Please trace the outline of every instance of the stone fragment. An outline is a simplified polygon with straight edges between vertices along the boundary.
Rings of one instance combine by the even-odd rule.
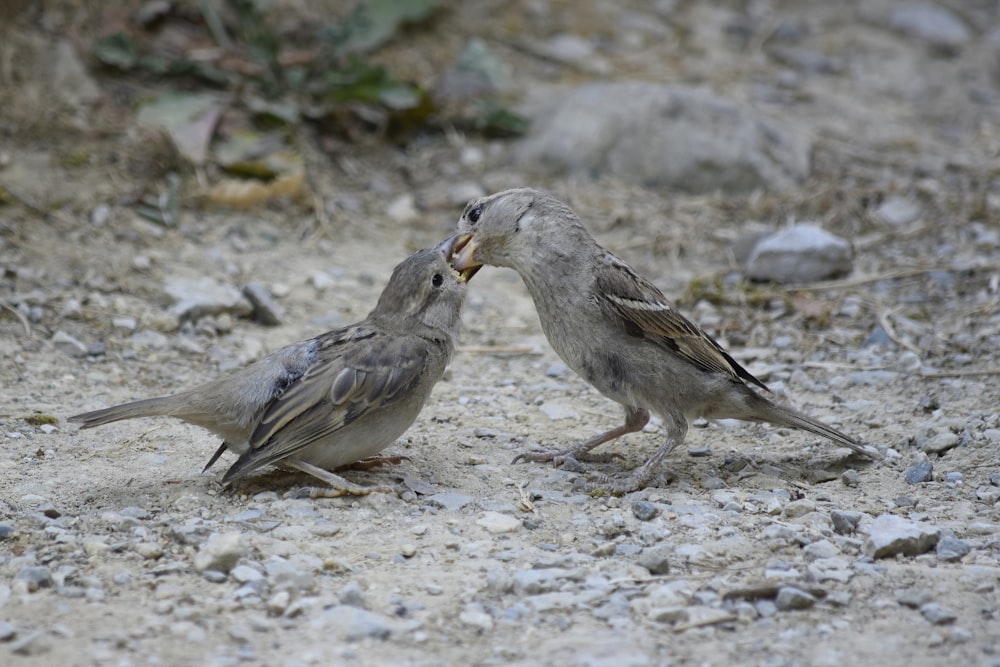
[[[940,531],[936,526],[903,518],[895,515],[884,514],[877,517],[871,524],[869,535],[862,548],[866,554],[875,558],[891,557],[899,554],[909,556],[919,555],[935,547],[940,537]]]
[[[194,558],[194,566],[199,572],[212,571],[227,573],[235,566],[238,560],[246,555],[248,551],[248,546],[242,534],[238,533],[212,533],[201,545]]]

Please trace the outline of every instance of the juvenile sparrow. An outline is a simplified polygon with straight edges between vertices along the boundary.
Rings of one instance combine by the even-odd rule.
[[[643,487],[652,479],[661,460],[684,440],[691,417],[728,418],[766,422],[810,431],[867,456],[876,457],[854,439],[793,409],[778,405],[756,391],[769,389],[739,364],[707,333],[680,314],[660,290],[599,244],[587,232],[577,215],[565,204],[547,194],[531,189],[513,189],[475,200],[466,206],[458,224],[460,235],[452,261],[457,270],[468,270],[487,264],[512,268],[520,275],[532,297],[546,338],[563,361],[604,395],[625,407],[624,424],[561,451],[522,454],[514,460],[566,462],[570,458],[594,461],[610,461],[610,455],[589,454],[594,447],[643,428],[652,412],[662,417],[666,438],[652,456],[624,479],[602,479],[603,484],[594,486],[620,495]]]
[[[70,417],[84,429],[135,417],[172,416],[205,428],[222,437],[224,441],[206,465],[206,471],[227,448],[240,455],[221,480],[228,485],[269,464],[314,475],[332,488],[311,490],[312,497],[392,491],[390,486],[358,486],[329,471],[371,457],[392,443],[410,427],[452,357],[468,280],[476,269],[456,272],[449,263],[456,237],[452,237],[432,249],[418,251],[396,267],[377,304],[365,320],[277,350],[245,368],[184,393],[123,404]]]

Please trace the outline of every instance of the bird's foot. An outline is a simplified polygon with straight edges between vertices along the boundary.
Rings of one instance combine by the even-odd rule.
[[[512,463],[525,462],[552,462],[555,467],[562,467],[571,470],[578,466],[580,462],[597,463],[608,463],[618,459],[625,459],[621,454],[605,452],[601,453],[594,453],[574,447],[562,450],[549,450],[533,452],[524,452],[518,455],[513,459]]]
[[[362,486],[349,481],[329,471],[297,459],[289,459],[282,462],[283,466],[301,471],[309,474],[325,483],[327,487],[305,487],[294,495],[298,498],[334,498],[347,495],[362,496],[374,493],[396,493],[396,488],[386,485]]]
[[[344,496],[365,496],[374,493],[396,493],[395,487],[382,485],[372,486],[365,486],[357,485],[349,483],[328,487],[304,487],[296,491],[293,495],[294,498],[299,499],[336,498]]]
[[[356,462],[335,468],[337,471],[350,470],[368,470],[372,468],[387,465],[397,465],[405,461],[412,460],[406,456],[371,456]]]
[[[593,496],[621,496],[647,487],[657,475],[655,469],[643,465],[633,470],[630,474],[623,476],[616,476],[601,474],[595,475],[592,481],[584,481],[581,486],[583,491]]]

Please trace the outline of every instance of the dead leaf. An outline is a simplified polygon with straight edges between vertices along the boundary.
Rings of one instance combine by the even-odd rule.
[[[137,120],[139,124],[147,126],[163,127],[168,133],[182,156],[195,165],[203,165],[207,159],[209,145],[224,107],[224,100],[214,93],[189,93],[167,92],[140,109]]]

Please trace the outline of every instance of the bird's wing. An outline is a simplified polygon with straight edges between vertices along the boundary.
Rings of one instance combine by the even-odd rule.
[[[260,421],[249,438],[249,449],[226,474],[224,481],[235,479],[253,470],[287,457],[325,438],[373,411],[390,407],[404,396],[419,379],[430,353],[428,342],[416,336],[389,335],[361,327],[348,333],[334,332],[319,338],[320,347],[315,361],[303,375],[292,383],[265,408]]]
[[[595,298],[604,312],[611,317],[620,320],[629,334],[641,336],[660,344],[695,366],[706,371],[728,375],[734,380],[753,384],[767,391],[767,387],[739,364],[714,340],[699,327],[683,316],[669,301],[657,287],[637,274],[628,265],[609,253],[595,275]]]

